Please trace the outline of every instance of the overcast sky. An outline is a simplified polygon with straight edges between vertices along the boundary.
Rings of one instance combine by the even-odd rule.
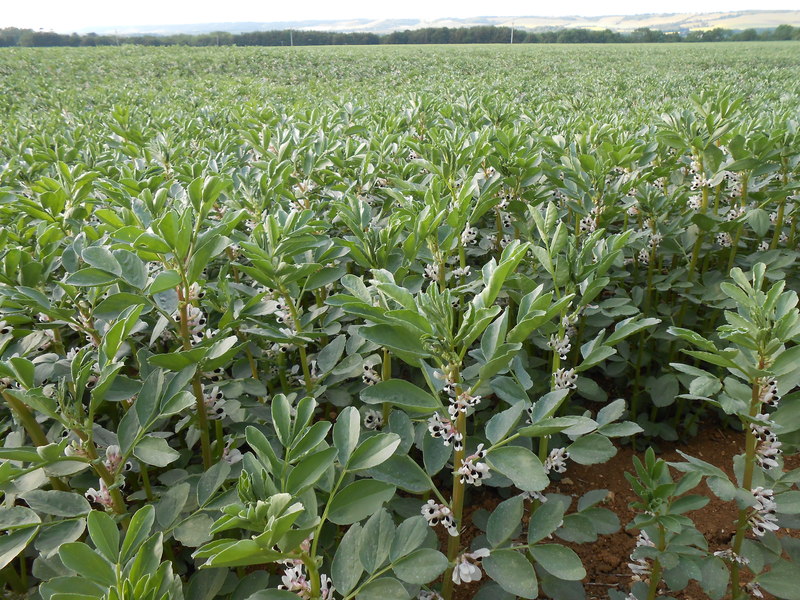
[[[574,15],[587,16],[627,14],[799,9],[798,0],[647,0],[608,0],[601,2],[586,0],[564,0],[557,2],[510,0],[479,1],[475,0],[401,0],[397,2],[382,0],[301,0],[293,2],[270,0],[255,3],[251,0],[140,0],[124,2],[117,0],[0,0],[0,27],[14,26],[66,32],[100,26],[147,25],[253,21],[258,22],[290,21],[314,19],[381,18],[409,18],[430,19],[448,17],[462,18],[480,16],[557,16]]]

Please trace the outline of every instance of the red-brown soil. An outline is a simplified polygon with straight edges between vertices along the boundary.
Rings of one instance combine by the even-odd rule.
[[[625,531],[625,527],[635,515],[628,505],[637,499],[624,475],[625,471],[633,472],[632,458],[634,451],[629,447],[623,447],[610,462],[598,465],[583,466],[570,463],[567,473],[561,481],[552,485],[548,490],[577,497],[593,489],[607,489],[611,493],[603,506],[617,513],[622,527],[616,534],[600,536],[596,542],[584,544],[567,544],[579,554],[587,571],[587,576],[583,582],[588,599],[607,598],[608,589],[628,590],[630,584],[629,555],[634,548],[637,531]],[[661,452],[658,456],[668,461],[683,461],[677,450],[707,461],[721,468],[733,479],[732,465],[734,456],[742,452],[743,436],[733,431],[709,428],[692,440],[670,446],[660,443]],[[737,514],[735,503],[717,500],[704,483],[691,492],[709,497],[710,501],[704,508],[688,515],[693,518],[698,529],[707,538],[711,552],[729,547]],[[501,500],[495,496],[490,488],[486,488],[484,493],[475,496],[476,503],[464,510],[468,517],[465,522],[470,523],[469,514],[480,508],[493,509]],[[687,589],[673,595],[682,600],[698,600],[708,598],[694,581]],[[480,587],[481,583],[457,586],[455,596],[456,600],[470,600]],[[789,470],[800,467],[800,455],[785,457],[785,468]],[[469,526],[463,538],[465,547],[477,532]]]

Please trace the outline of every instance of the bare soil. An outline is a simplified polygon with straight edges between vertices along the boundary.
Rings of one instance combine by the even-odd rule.
[[[622,447],[611,461],[600,465],[584,466],[571,463],[562,481],[553,484],[548,490],[577,497],[593,489],[607,489],[611,493],[603,505],[616,513],[622,526],[616,534],[600,536],[596,542],[584,544],[564,544],[573,548],[581,558],[587,571],[583,584],[589,599],[607,598],[608,589],[629,590],[631,575],[627,566],[638,532],[625,530],[625,526],[632,521],[635,514],[629,507],[636,497],[624,475],[625,471],[633,472],[632,458],[634,453],[643,458],[643,452],[635,452],[629,447]],[[702,459],[721,468],[732,478],[733,457],[743,451],[744,436],[733,431],[716,428],[707,428],[694,439],[669,446],[661,442],[658,456],[668,461],[683,461],[677,450]],[[706,538],[711,552],[728,547],[734,532],[737,510],[735,503],[720,501],[703,483],[690,493],[706,495],[711,500],[703,509],[688,514],[694,521],[698,529]],[[491,511],[501,500],[489,487],[483,493],[473,496],[473,505],[464,508],[467,516],[481,507]],[[708,598],[694,581],[683,591],[672,595],[682,600],[698,600]],[[457,586],[455,596],[456,600],[470,600],[480,587],[481,583]],[[785,457],[785,468],[789,470],[800,467],[800,455]],[[465,547],[479,531],[469,524],[463,538]],[[769,600],[771,595],[764,593],[765,599]],[[464,521],[471,524],[471,518]]]

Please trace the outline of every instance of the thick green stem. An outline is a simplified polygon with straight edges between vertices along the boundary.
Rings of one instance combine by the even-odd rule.
[[[657,558],[654,562],[650,577],[647,600],[654,600],[656,597],[658,586],[661,580],[662,568],[660,562]],[[665,548],[665,536],[663,527],[659,524],[659,536],[658,549],[663,552]]]
[[[204,396],[199,372],[193,376],[192,385],[196,403],[197,426],[200,433],[201,447],[204,469],[209,469],[212,464],[210,446],[210,438],[208,428],[208,421]],[[186,351],[191,349],[192,345],[188,322],[188,285],[185,285],[182,291],[182,298],[179,298],[180,328],[180,332],[183,348]]]
[[[392,377],[391,355],[388,349],[384,348],[383,352],[382,369],[382,373],[381,377],[382,381],[388,381]],[[384,426],[388,424],[389,417],[391,412],[391,403],[384,403],[382,407],[382,418]]]
[[[453,564],[458,556],[461,546],[460,529],[462,525],[463,508],[465,491],[465,486],[458,471],[462,464],[465,456],[466,439],[464,439],[462,449],[454,452],[453,492],[450,507],[459,531],[458,535],[449,537],[447,551],[448,561]],[[444,572],[442,593],[444,600],[451,600],[453,592],[452,566]],[[466,418],[465,413],[459,413],[456,423],[457,430],[466,438]]]
[[[746,490],[751,491],[754,470],[756,449],[756,438],[750,427],[746,425],[745,466],[742,482],[742,487]],[[748,524],[748,520],[751,509],[749,507],[740,510],[738,515],[737,526],[732,548],[734,559],[739,556]],[[741,597],[740,578],[740,565],[735,559],[731,566],[732,598],[737,598]],[[749,416],[754,417],[758,414],[760,407],[760,383],[756,381],[752,384],[751,401]],[[763,359],[758,367],[763,368]]]
[[[15,413],[34,444],[37,446],[47,446],[49,442],[43,430],[32,413],[25,404],[6,391],[2,391],[2,396],[13,412]],[[54,477],[49,478],[51,484],[54,489],[62,491],[69,491],[69,487],[59,479]]]

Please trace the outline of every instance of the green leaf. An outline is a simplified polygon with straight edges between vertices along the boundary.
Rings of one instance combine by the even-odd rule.
[[[487,574],[505,590],[510,593],[525,599],[534,599],[538,597],[538,583],[533,566],[525,557],[515,550],[493,550],[490,555],[482,560],[483,567]]]
[[[96,268],[89,267],[73,273],[66,278],[65,282],[70,285],[81,287],[94,287],[108,285],[116,281],[118,278],[117,276]]]
[[[88,501],[81,495],[71,492],[52,490],[33,490],[24,494],[23,498],[30,508],[40,513],[63,517],[73,517],[87,514],[91,511],[91,507]]]
[[[148,537],[155,519],[155,508],[151,505],[146,505],[135,513],[131,520],[122,545],[120,556],[120,563],[124,564],[128,562],[138,550],[141,545]]]
[[[152,365],[173,371],[180,371],[186,368],[197,364],[202,361],[209,348],[199,347],[191,350],[153,355],[148,358],[148,362]]]
[[[485,430],[487,438],[491,444],[495,444],[509,435],[512,430],[517,424],[525,408],[523,401],[517,403],[505,410],[496,414],[487,422]]]
[[[501,502],[494,510],[489,517],[486,531],[488,540],[492,547],[496,547],[501,545],[511,538],[514,531],[521,523],[524,510],[524,503],[522,495],[518,495]]]
[[[378,404],[388,403],[412,412],[430,413],[442,408],[440,400],[411,383],[400,379],[391,379],[366,388],[359,394],[362,402],[373,405]]]
[[[286,491],[296,496],[309,487],[314,485],[333,464],[337,454],[336,448],[330,447],[309,456],[304,457],[294,468],[289,475],[286,485]]]
[[[491,451],[487,457],[490,466],[510,479],[520,489],[524,491],[540,491],[546,488],[550,482],[542,464],[536,455],[525,448],[517,446],[505,446]]]
[[[597,433],[593,433],[580,438],[567,447],[571,459],[579,464],[586,465],[596,464],[605,462],[611,458],[616,454],[617,450],[608,438],[601,434]]]
[[[38,532],[40,527],[36,526],[17,530],[0,536],[0,569],[4,568],[18,555],[25,549]]]
[[[359,556],[359,541],[362,528],[359,524],[354,524],[347,531],[339,543],[334,556],[331,569],[331,574],[336,590],[345,597],[357,584],[363,571]]]
[[[87,521],[88,530],[95,547],[111,562],[116,564],[119,554],[120,533],[114,519],[104,512],[98,511],[93,511],[88,514]]]
[[[390,553],[390,560],[394,562],[416,549],[425,541],[429,527],[425,519],[420,515],[416,515],[404,520],[398,527],[391,546]]]
[[[273,397],[271,405],[271,414],[274,427],[279,440],[284,447],[289,447],[292,440],[292,433],[290,408],[290,404],[283,394],[279,394]]]
[[[429,356],[430,354],[420,341],[419,334],[404,327],[394,325],[382,324],[376,325],[364,326],[359,329],[359,334],[366,339],[380,346],[412,356],[421,358]]]
[[[572,550],[564,546],[557,544],[538,544],[531,547],[530,551],[535,561],[551,574],[560,579],[570,581],[578,581],[582,579],[586,576],[586,572],[578,555]]]
[[[169,270],[158,273],[158,274],[148,288],[148,293],[152,295],[171,289],[176,288],[181,282],[180,274],[173,270]]]
[[[95,582],[108,587],[115,585],[116,578],[112,564],[84,543],[80,542],[74,542],[61,545],[58,555],[65,566],[82,576]]]
[[[81,256],[84,261],[91,266],[96,268],[118,276],[122,276],[122,269],[119,263],[108,249],[100,246],[91,246],[84,249]]]
[[[352,406],[347,406],[339,415],[333,428],[333,442],[338,451],[338,460],[341,465],[345,465],[348,461],[359,440],[361,418],[357,409]]]
[[[405,491],[415,494],[421,494],[430,490],[432,485],[430,479],[423,469],[410,457],[405,454],[396,454],[377,466],[368,471],[367,475],[376,480],[392,484]]]
[[[330,504],[328,517],[330,521],[338,525],[348,525],[361,520],[379,510],[382,505],[393,497],[395,492],[395,486],[378,481],[363,479],[350,484],[336,494]]]
[[[412,594],[408,592],[401,582],[396,579],[387,577],[374,580],[362,587],[355,600],[409,600]]]
[[[712,600],[719,600],[724,596],[728,586],[729,572],[723,560],[716,557],[706,557],[703,561],[701,569],[702,571],[702,577],[700,581],[701,586]]]
[[[162,496],[159,502],[155,505],[156,515],[156,520],[161,529],[166,529],[172,525],[183,509],[187,502],[191,486],[188,482],[184,482],[177,485],[171,486]]]
[[[604,342],[605,345],[612,346],[632,335],[655,325],[659,324],[662,320],[655,318],[648,318],[638,319],[638,315],[621,321],[615,327],[614,331]]]
[[[220,488],[227,478],[231,470],[231,464],[225,461],[219,461],[213,465],[201,475],[197,485],[197,502],[199,507],[205,506],[216,492]]]
[[[139,459],[147,464],[159,467],[164,467],[172,463],[180,457],[179,452],[169,446],[165,439],[151,436],[146,436],[134,447],[134,455]]]
[[[398,561],[394,566],[393,570],[395,574],[400,580],[413,584],[423,584],[431,582],[439,576],[448,566],[447,556],[436,550],[428,548],[420,548]]]
[[[359,544],[359,559],[366,573],[372,574],[382,567],[388,557],[392,540],[395,534],[395,528],[391,518],[385,509],[380,509],[369,518],[364,525]]]
[[[400,437],[396,434],[390,433],[382,433],[369,437],[356,448],[347,464],[347,471],[355,471],[372,468],[382,463],[394,454],[401,441]]]
[[[528,543],[533,544],[547,537],[557,530],[561,525],[564,518],[566,508],[564,504],[556,500],[548,500],[537,507],[530,519],[528,527]]]
[[[766,591],[776,596],[785,600],[800,600],[800,586],[797,585],[797,566],[786,561],[780,560],[777,564],[773,564],[769,572],[760,575],[755,579]]]

